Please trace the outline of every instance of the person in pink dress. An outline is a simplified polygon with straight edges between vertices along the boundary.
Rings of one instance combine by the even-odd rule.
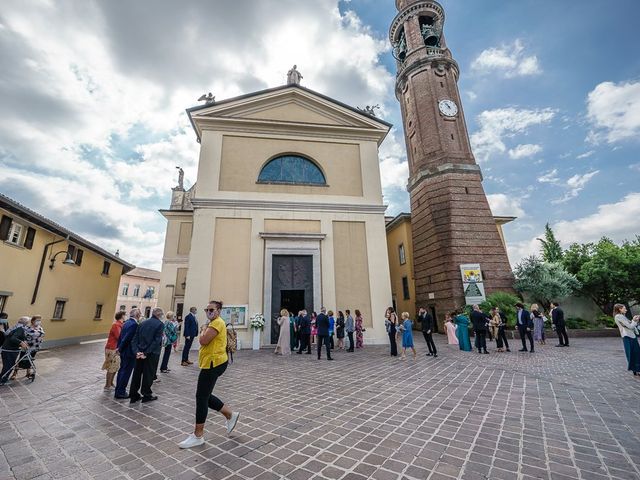
[[[363,323],[363,318],[360,311],[356,309],[355,312],[356,317],[355,320],[356,348],[363,348],[363,330],[364,332]]]
[[[446,333],[447,331],[448,344],[453,345],[459,345],[458,339],[456,333],[457,325],[454,324],[450,315],[446,313],[445,318],[446,322],[445,323]]]
[[[312,312],[311,317],[311,344],[314,344],[317,337],[317,332],[316,319],[317,315],[316,312]]]

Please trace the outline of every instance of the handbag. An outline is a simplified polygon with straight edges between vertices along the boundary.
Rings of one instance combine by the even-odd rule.
[[[226,324],[227,345],[226,350],[229,357],[230,363],[233,363],[233,355],[237,350],[237,333],[233,325],[229,323],[230,324]]]

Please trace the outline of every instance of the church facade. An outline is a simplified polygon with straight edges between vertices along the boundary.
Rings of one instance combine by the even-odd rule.
[[[364,316],[365,342],[380,343],[387,341],[383,313],[391,303],[391,293],[378,154],[378,147],[390,129],[390,124],[292,82],[287,85],[192,108],[187,111],[201,146],[196,184],[186,192],[181,184],[174,188],[170,208],[161,212],[168,220],[158,305],[184,315],[192,305],[198,308],[200,323],[204,321],[203,308],[210,299],[222,300],[227,308],[222,314],[229,323],[233,323],[243,349],[253,342],[249,318],[263,313],[266,323],[260,339],[261,346],[277,342],[275,322],[282,307],[296,313],[305,307],[308,311],[359,309]]]

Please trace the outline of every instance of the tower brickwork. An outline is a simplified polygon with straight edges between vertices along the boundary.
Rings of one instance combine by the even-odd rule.
[[[446,312],[464,306],[465,301],[460,271],[460,264],[479,263],[482,270],[486,295],[496,291],[512,291],[513,278],[507,255],[482,186],[482,174],[472,152],[458,88],[459,68],[446,44],[443,32],[445,13],[441,5],[434,1],[396,0],[396,6],[399,12],[390,27],[390,38],[397,63],[396,96],[401,106],[409,168],[408,190],[410,194],[416,297],[416,307],[434,307],[440,324]]]

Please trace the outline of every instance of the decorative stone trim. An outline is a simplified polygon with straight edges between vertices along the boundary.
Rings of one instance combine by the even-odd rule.
[[[475,173],[479,174],[482,181],[482,175],[480,167],[478,165],[462,164],[457,164],[447,163],[432,169],[422,169],[412,180],[411,178],[406,189],[410,192],[424,179],[448,173],[463,173],[467,174],[471,173]]]
[[[414,15],[420,11],[430,10],[431,12],[436,13],[437,17],[435,20],[444,23],[445,17],[444,10],[440,4],[434,1],[424,1],[412,5],[399,12],[392,22],[389,34],[390,43],[395,43],[395,37],[398,29],[409,17]]]
[[[323,240],[326,238],[326,234],[318,233],[282,233],[260,232],[259,236],[264,239],[279,239],[302,240],[312,240],[314,241]]]
[[[198,199],[194,198],[192,201],[194,208],[228,208],[252,210],[304,210],[317,211],[374,214],[384,213],[387,209],[387,205],[367,205],[359,204],[329,203],[293,202],[280,201],[258,200],[222,199]]]

